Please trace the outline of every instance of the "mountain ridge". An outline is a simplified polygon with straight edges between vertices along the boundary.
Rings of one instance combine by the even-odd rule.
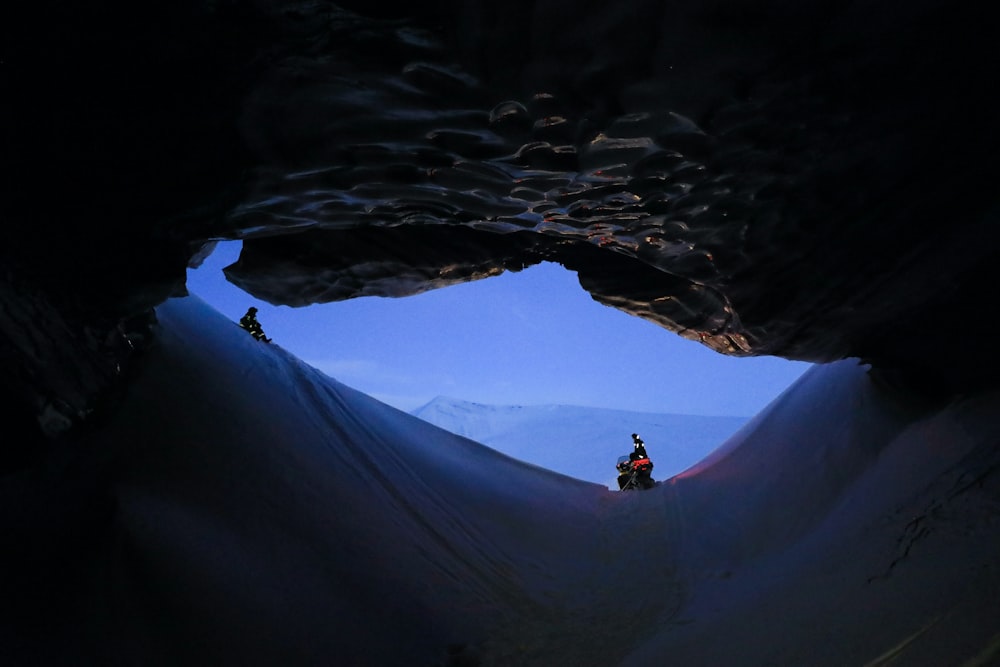
[[[527,405],[501,405],[481,403],[445,396],[438,396],[408,414],[458,435],[473,440],[517,459],[577,478],[617,488],[614,464],[619,456],[631,450],[631,433],[638,433],[644,440],[654,464],[654,479],[666,479],[698,463],[740,429],[751,418],[657,413],[561,404]]]
[[[618,412],[641,415],[673,416],[682,417],[695,417],[750,420],[750,416],[730,415],[706,415],[678,412],[659,412],[647,410],[634,410],[622,408],[566,403],[511,404],[502,404],[479,402],[447,395],[438,395],[427,402],[408,411],[408,414],[414,415],[440,404],[456,405],[463,404],[487,408],[524,408],[528,409],[545,408],[575,408],[587,410],[598,410],[612,412]]]

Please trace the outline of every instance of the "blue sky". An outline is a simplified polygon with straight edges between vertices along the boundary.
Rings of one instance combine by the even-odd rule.
[[[238,259],[241,242],[222,242],[200,268],[188,271],[188,289],[235,322],[253,305],[266,334],[276,343],[333,378],[407,412],[441,395],[482,403],[502,405],[564,404],[678,414],[752,416],[766,406],[811,365],[775,358],[729,358],[652,324],[596,302],[579,286],[575,273],[549,263],[512,273],[403,298],[368,297],[302,308],[276,307],[255,298],[226,281],[222,268]]]

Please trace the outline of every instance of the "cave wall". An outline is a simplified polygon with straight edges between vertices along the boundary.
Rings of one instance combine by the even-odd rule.
[[[131,341],[120,329],[172,294],[184,294],[184,272],[215,239],[243,239],[244,255],[226,272],[231,281],[267,302],[301,305],[374,294],[408,294],[552,260],[566,265],[595,298],[726,354],[778,356],[817,363],[858,356],[897,378],[929,377],[953,391],[994,381],[998,370],[980,335],[996,248],[994,77],[989,76],[992,44],[980,10],[925,0],[900,11],[894,3],[688,3],[646,0],[581,12],[560,1],[428,3],[402,11],[387,3],[191,1],[150,5],[142,18],[123,2],[91,7],[54,1],[5,10],[1,116],[4,227],[0,231],[0,355],[13,403],[33,410],[48,431],[83,420],[120,379]]]

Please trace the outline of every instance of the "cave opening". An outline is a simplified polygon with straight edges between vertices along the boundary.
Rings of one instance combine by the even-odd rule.
[[[258,299],[228,281],[222,270],[239,259],[241,241],[220,242],[198,267],[188,272],[188,290],[236,323],[252,305],[268,338],[301,360],[342,383],[412,415],[436,399],[468,403],[491,408],[558,406],[649,415],[684,415],[727,419],[733,432],[788,387],[811,365],[772,357],[737,358],[724,356],[654,324],[595,301],[579,284],[575,273],[551,262],[401,298],[371,296],[304,307],[277,306]],[[623,425],[619,446],[630,446],[630,428]]]

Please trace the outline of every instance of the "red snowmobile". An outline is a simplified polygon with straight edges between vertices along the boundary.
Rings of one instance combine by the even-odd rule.
[[[619,472],[617,480],[621,491],[630,490],[643,490],[653,488],[656,484],[650,475],[654,465],[648,457],[643,457],[634,451],[631,455],[624,455],[618,458],[616,467]]]

